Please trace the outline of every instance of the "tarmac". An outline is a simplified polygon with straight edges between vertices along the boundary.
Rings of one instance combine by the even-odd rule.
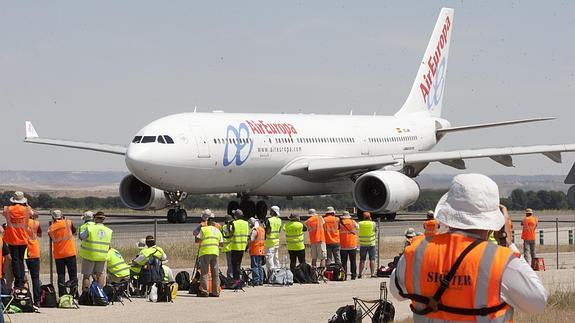
[[[354,304],[353,297],[371,300],[379,298],[380,283],[384,282],[389,286],[389,278],[365,278],[352,281],[334,282],[306,285],[297,284],[286,287],[269,286],[257,287],[247,287],[242,291],[223,290],[220,298],[199,298],[181,290],[173,303],[153,303],[141,298],[132,298],[132,302],[125,300],[123,305],[119,303],[105,307],[83,306],[78,309],[41,308],[41,313],[26,313],[10,315],[13,322],[99,322],[106,320],[113,322],[136,322],[141,320],[156,322],[296,322],[326,322],[335,312],[341,306]],[[549,269],[538,273],[549,293],[558,290],[575,290],[575,269],[554,270]],[[409,301],[398,301],[389,294],[389,299],[393,302],[396,312],[396,321],[410,317]],[[575,261],[575,255],[571,252],[570,257]],[[547,258],[551,254],[541,254]]]

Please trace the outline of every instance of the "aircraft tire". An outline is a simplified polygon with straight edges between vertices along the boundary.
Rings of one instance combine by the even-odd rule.
[[[185,209],[180,209],[178,210],[177,211],[177,223],[186,223],[187,221],[187,213]]]
[[[243,211],[245,219],[246,218],[252,217],[255,215],[256,207],[255,202],[254,202],[250,200],[244,200],[240,202],[240,209]]]
[[[176,210],[174,209],[169,209],[167,213],[167,222],[170,223],[176,223],[177,221],[177,217]]]
[[[266,216],[268,211],[268,207],[265,201],[262,200],[257,202],[255,207],[256,211],[256,215],[258,219],[262,220],[265,219]]]
[[[236,201],[231,201],[228,203],[227,210],[227,214],[233,216],[233,210],[239,209],[240,208],[240,204]]]

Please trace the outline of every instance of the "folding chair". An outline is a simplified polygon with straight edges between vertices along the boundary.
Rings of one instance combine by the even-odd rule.
[[[323,283],[327,283],[327,280],[324,274],[326,269],[326,267],[315,267],[316,275],[317,273],[318,282],[322,281]],[[314,269],[312,266],[312,270]]]
[[[393,321],[395,310],[392,303],[388,299],[388,291],[386,286],[386,282],[380,282],[380,294],[379,299],[373,300],[365,300],[355,297],[353,298],[355,307],[359,314],[361,310],[361,319],[368,317],[372,319],[373,322],[384,323]]]
[[[7,311],[7,310],[10,306],[12,303],[14,299],[13,295],[8,295],[0,294],[0,302],[4,303],[3,302],[3,299],[9,299],[9,300],[6,305],[2,304],[3,308],[2,309],[2,314],[7,316],[6,317],[8,318],[8,322],[12,322],[9,314]]]
[[[116,282],[109,284],[112,288],[112,299],[110,300],[112,304],[114,303],[114,299],[115,299],[123,305],[124,305],[123,298],[125,298],[131,302],[132,302],[129,292],[129,281],[125,280],[121,280],[120,282]]]

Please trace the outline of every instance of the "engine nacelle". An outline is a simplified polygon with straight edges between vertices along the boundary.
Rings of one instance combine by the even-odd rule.
[[[372,171],[362,175],[356,180],[353,190],[353,197],[357,207],[363,210],[376,213],[387,213],[396,212],[416,202],[419,196],[420,189],[418,184],[410,178],[399,172],[393,171]]]
[[[169,203],[163,191],[152,187],[142,182],[133,175],[128,175],[121,181],[119,191],[120,197],[123,203],[129,208],[137,210],[157,210],[165,208]]]

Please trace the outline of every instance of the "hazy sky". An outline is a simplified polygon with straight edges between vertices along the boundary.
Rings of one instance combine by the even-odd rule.
[[[0,3],[0,105],[2,113],[0,169],[53,170],[126,170],[123,158],[106,154],[27,144],[22,143],[25,120],[31,120],[41,136],[111,143],[126,144],[140,128],[154,119],[176,112],[222,110],[229,112],[299,112],[357,114],[392,114],[401,106],[410,88],[440,8],[446,6],[455,8],[453,36],[442,115],[456,125],[541,116],[556,116],[558,121],[449,134],[435,150],[498,146],[575,142],[573,134],[575,77],[575,2],[429,1],[345,1],[227,1],[134,1],[16,1]],[[542,156],[515,157],[516,168],[506,168],[490,160],[466,162],[469,170],[491,174],[566,174],[575,159],[575,153],[564,154],[564,164],[559,165]],[[450,166],[438,165],[427,168],[426,172],[456,173]]]

